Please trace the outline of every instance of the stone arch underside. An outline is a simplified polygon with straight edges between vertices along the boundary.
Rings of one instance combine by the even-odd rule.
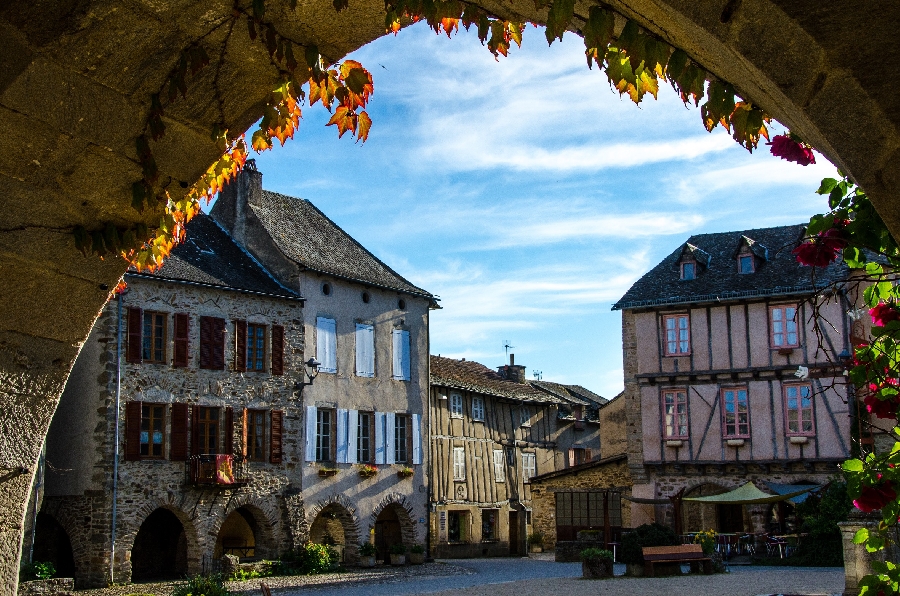
[[[143,132],[151,94],[161,89],[182,48],[201,38],[211,49],[221,46],[225,33],[209,32],[232,12],[233,0],[167,2],[95,0],[6,2],[0,11],[0,198],[0,362],[0,595],[15,594],[25,510],[40,448],[70,368],[99,311],[126,266],[118,259],[85,258],[75,249],[71,228],[108,221],[124,225],[142,218],[151,224],[160,214],[149,209],[140,215],[130,207],[130,186],[140,175],[134,140]],[[863,186],[896,236],[900,230],[900,212],[893,190],[900,184],[900,97],[897,93],[900,47],[893,42],[900,18],[895,7],[866,12],[851,4],[785,0],[610,0],[609,4],[688,53],[830,156]],[[237,26],[221,65],[214,64],[188,81],[188,94],[166,110],[167,135],[153,147],[161,178],[174,194],[199,177],[218,153],[208,137],[213,124],[221,120],[232,130],[243,130],[261,115],[264,99],[278,78],[260,44],[250,42],[244,26]],[[348,10],[336,14],[329,0],[312,0],[290,12],[287,2],[267,1],[266,17],[280,32],[301,43],[315,43],[327,58],[334,61],[385,33],[382,0],[351,0]],[[544,20],[530,0],[474,0],[502,17]],[[539,33],[528,30],[525,43],[544,43]],[[590,4],[579,1],[575,13],[587,14]]]
[[[361,540],[360,525],[356,508],[343,494],[335,494],[316,503],[310,510],[307,515],[309,531],[308,539],[315,543],[329,543],[341,545],[343,549],[343,559],[345,563],[356,563],[358,559],[358,547]]]

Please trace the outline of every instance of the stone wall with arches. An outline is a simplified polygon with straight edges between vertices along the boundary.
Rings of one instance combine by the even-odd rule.
[[[369,517],[369,525],[370,533],[374,528],[379,517],[385,510],[390,509],[396,514],[399,520],[402,534],[403,544],[408,546],[419,542],[420,538],[417,534],[414,511],[413,506],[405,495],[398,493],[389,493],[382,498],[380,502],[376,505]]]

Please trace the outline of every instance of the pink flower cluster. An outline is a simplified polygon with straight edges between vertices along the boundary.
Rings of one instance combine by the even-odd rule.
[[[848,244],[848,235],[844,227],[844,223],[836,221],[835,227],[822,231],[813,239],[796,247],[792,252],[802,265],[825,267],[829,265]]]
[[[894,303],[880,303],[869,311],[874,325],[883,326],[890,322],[900,320],[900,309],[899,311]]]
[[[776,156],[786,160],[796,162],[804,166],[816,163],[813,151],[811,146],[805,143],[794,140],[791,136],[787,134],[774,136],[771,141],[766,144],[771,147],[770,152]]]

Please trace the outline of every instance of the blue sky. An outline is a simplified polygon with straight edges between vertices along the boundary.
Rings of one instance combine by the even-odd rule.
[[[412,282],[440,296],[443,309],[431,313],[431,353],[477,360],[492,368],[505,363],[504,340],[510,340],[518,363],[542,372],[545,380],[581,384],[609,398],[622,390],[621,316],[609,308],[631,284],[692,234],[799,223],[825,208],[825,200],[814,193],[820,179],[835,171],[820,155],[818,165],[804,167],[773,158],[765,148],[749,155],[721,129],[706,133],[697,108],[686,109],[669,87],[661,88],[658,102],[649,97],[639,108],[610,89],[604,74],[586,67],[581,39],[571,33],[548,49],[542,30],[527,27],[523,47],[496,61],[473,33],[462,31],[450,41],[420,24],[378,40],[350,55],[372,71],[376,89],[368,110],[374,122],[367,144],[355,144],[348,134],[338,140],[335,127],[324,127],[330,115],[318,106],[307,109],[295,140],[256,157],[265,189],[309,199],[362,244]]]

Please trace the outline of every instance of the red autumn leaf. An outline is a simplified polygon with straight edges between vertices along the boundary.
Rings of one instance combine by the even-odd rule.
[[[358,130],[357,135],[358,141],[366,142],[372,124],[372,120],[365,111],[361,111],[358,117]]]
[[[339,131],[339,138],[342,137],[345,132],[349,131],[356,132],[357,126],[357,114],[345,106],[341,105],[336,110],[327,124],[327,126],[336,125]]]

